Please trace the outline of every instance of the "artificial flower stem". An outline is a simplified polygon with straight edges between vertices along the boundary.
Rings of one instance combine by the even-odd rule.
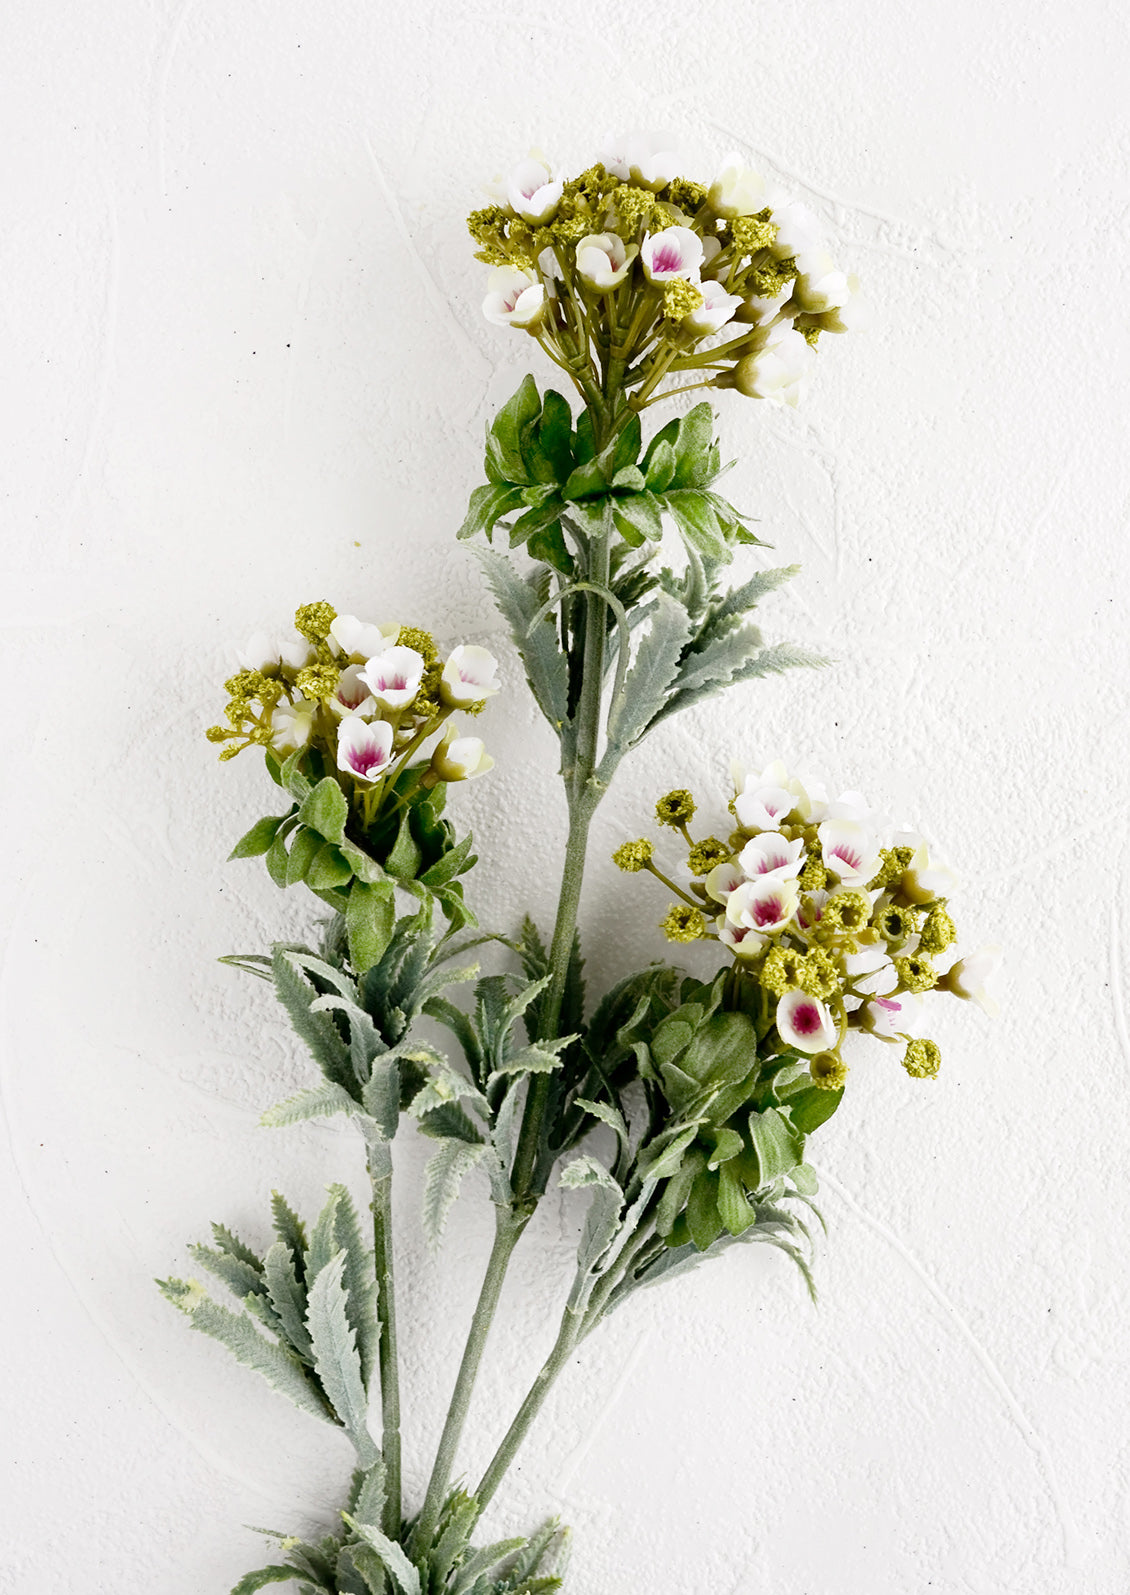
[[[474,1386],[502,1289],[511,1255],[526,1225],[527,1219],[499,1206],[496,1210],[495,1237],[436,1455],[423,1507],[413,1535],[417,1556],[427,1555],[448,1488],[458,1446],[465,1426]]]
[[[401,1525],[401,1463],[400,1402],[392,1228],[392,1161],[390,1143],[374,1135],[366,1138],[367,1162],[372,1191],[371,1208],[373,1217],[374,1251],[379,1327],[378,1354],[381,1394],[382,1430],[382,1455],[385,1471],[385,1502],[382,1517],[383,1532],[394,1540],[399,1537]]]
[[[644,863],[643,868],[645,869],[685,902],[696,908],[701,908],[701,903],[681,888],[649,860]]]
[[[602,697],[607,639],[605,615],[606,599],[597,591],[585,591],[586,617],[582,685],[576,719],[576,756],[571,768],[562,771],[568,797],[569,827],[555,927],[549,958],[550,982],[540,1009],[539,1038],[556,1038],[576,930],[590,824],[605,789],[596,780],[600,736]],[[532,1211],[544,1190],[544,1178],[537,1169],[541,1125],[552,1084],[550,1074],[535,1074],[529,1088],[512,1173],[512,1184],[516,1205]],[[589,576],[595,588],[608,587],[610,572],[610,538],[607,533],[592,542]]]

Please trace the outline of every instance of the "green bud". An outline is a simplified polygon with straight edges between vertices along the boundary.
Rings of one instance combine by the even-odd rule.
[[[908,1074],[916,1078],[932,1078],[938,1074],[940,1066],[940,1050],[934,1041],[926,1039],[916,1039],[909,1042],[902,1063]]]

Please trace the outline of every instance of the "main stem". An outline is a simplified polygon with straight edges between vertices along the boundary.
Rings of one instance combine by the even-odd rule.
[[[371,1209],[373,1217],[375,1268],[378,1293],[379,1340],[378,1347],[382,1416],[382,1449],[386,1494],[382,1525],[383,1531],[390,1539],[399,1539],[401,1524],[401,1460],[400,1401],[392,1237],[392,1172],[391,1149],[387,1141],[371,1140],[367,1146],[367,1159],[372,1189]]]
[[[477,1375],[512,1253],[528,1221],[503,1208],[497,1208],[494,1241],[437,1452],[423,1508],[413,1536],[418,1555],[425,1555],[433,1537],[450,1479],[459,1442],[464,1428]]]
[[[585,590],[585,636],[581,692],[577,713],[576,757],[572,769],[564,771],[569,809],[569,828],[556,921],[549,957],[550,981],[539,1009],[539,1039],[554,1039],[557,1035],[577,923],[590,825],[604,791],[596,782],[602,713],[602,697],[607,647],[607,605],[599,592]],[[532,1211],[542,1193],[537,1167],[542,1119],[554,1081],[550,1074],[536,1074],[530,1086],[512,1172],[512,1184],[518,1209]],[[593,541],[587,578],[595,585],[607,587],[610,573],[610,538],[606,533]]]

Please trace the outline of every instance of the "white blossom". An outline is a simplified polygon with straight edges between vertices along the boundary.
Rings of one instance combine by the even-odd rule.
[[[640,250],[640,257],[646,278],[652,283],[665,283],[681,278],[697,283],[704,255],[702,238],[687,227],[668,227],[645,237]]]
[[[726,918],[731,924],[747,927],[769,936],[783,929],[793,917],[799,903],[799,890],[794,880],[767,877],[762,879],[747,881],[737,887],[729,896],[726,903]]]
[[[582,280],[599,291],[608,291],[617,287],[624,281],[639,251],[634,245],[629,249],[617,235],[611,232],[584,236],[576,245],[576,270]]]
[[[777,228],[777,234],[772,246],[773,253],[780,259],[786,259],[819,248],[822,242],[822,230],[820,222],[813,212],[797,200],[785,198],[770,200],[772,222]]]
[[[727,219],[755,215],[766,206],[766,187],[764,179],[756,170],[746,167],[738,153],[731,153],[724,158],[722,169],[709,188],[709,202],[716,212]]]
[[[424,659],[415,649],[402,646],[395,646],[385,650],[367,662],[358,674],[358,680],[366,686],[381,707],[392,710],[403,709],[414,699],[420,687],[424,669]]]
[[[942,978],[940,984],[951,993],[965,999],[974,1001],[991,1019],[999,1015],[998,1004],[988,988],[988,981],[1000,961],[1000,948],[994,945],[987,945],[957,960]]]
[[[809,1055],[824,1051],[834,1046],[838,1038],[838,1029],[830,1012],[820,1000],[802,991],[793,989],[785,992],[778,1002],[775,1023],[784,1044]]]
[[[923,1022],[923,1001],[921,995],[907,992],[887,997],[875,996],[865,1003],[863,1009],[863,1028],[867,1033],[889,1040],[905,1037],[910,1038],[917,1036]]]
[[[482,740],[473,736],[457,737],[452,727],[432,753],[431,767],[441,779],[447,782],[455,782],[476,777],[486,772],[494,766],[494,760],[486,753]]]
[[[332,695],[327,701],[329,711],[339,718],[352,714],[364,719],[377,715],[378,706],[368,686],[361,678],[362,667],[358,664],[350,664],[342,673]]]
[[[804,311],[815,314],[839,309],[845,306],[852,297],[846,274],[836,269],[831,256],[821,249],[800,254],[796,261],[799,274],[793,284],[793,294]]]
[[[608,144],[601,158],[607,170],[623,181],[629,181],[656,191],[666,186],[677,176],[684,163],[682,155],[674,148],[670,135],[659,133],[630,135]]]
[[[805,862],[805,844],[802,836],[790,841],[777,831],[763,831],[746,844],[739,856],[739,862],[747,877],[754,879],[792,879],[800,874]]]
[[[746,874],[737,863],[731,861],[721,863],[713,868],[706,876],[704,882],[705,888],[709,896],[719,903],[725,903],[733,891],[747,880]]]
[[[314,718],[318,708],[318,703],[298,696],[293,703],[281,702],[273,709],[271,717],[272,749],[277,752],[288,753],[306,745],[310,737]]]
[[[564,185],[560,178],[555,179],[548,165],[534,156],[522,162],[511,171],[506,182],[506,201],[517,215],[532,225],[543,225],[552,218],[560,202]]]
[[[455,648],[444,665],[440,688],[442,701],[452,707],[461,707],[484,700],[501,690],[497,674],[497,660],[488,650],[476,645],[464,644]]]
[[[703,304],[686,315],[680,324],[683,328],[702,336],[716,333],[732,319],[743,302],[740,296],[729,294],[721,284],[713,280],[701,281],[699,286],[703,296]]]
[[[768,937],[744,925],[733,925],[724,914],[716,922],[717,935],[722,944],[726,946],[739,958],[752,958],[758,956],[768,942]]]
[[[373,783],[379,779],[390,764],[393,742],[393,729],[387,721],[365,721],[356,716],[349,716],[341,722],[338,731],[337,761],[339,768],[362,781]]]
[[[745,396],[766,399],[792,406],[798,402],[801,385],[815,360],[815,352],[805,338],[786,320],[769,328],[763,344],[737,363],[733,376],[734,384]]]
[[[818,828],[823,860],[827,868],[836,874],[842,886],[849,887],[864,886],[877,872],[880,862],[880,851],[874,837],[868,829],[857,820],[845,818],[830,818],[822,821]]]
[[[307,640],[295,634],[277,634],[259,631],[250,638],[244,648],[235,650],[240,667],[247,670],[261,670],[268,667],[284,664],[296,669],[302,669],[313,657],[313,650]]]
[[[363,622],[353,615],[337,615],[331,625],[329,635],[341,650],[355,663],[363,663],[381,652],[387,646],[395,641],[400,629],[399,623],[372,624]]]
[[[543,315],[545,304],[545,288],[541,281],[531,273],[511,266],[501,266],[493,269],[488,278],[488,292],[483,302],[483,314],[492,324],[526,330],[535,325]]]

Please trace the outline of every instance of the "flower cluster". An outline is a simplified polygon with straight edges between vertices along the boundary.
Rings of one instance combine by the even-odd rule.
[[[947,898],[953,877],[933,860],[921,835],[889,826],[856,791],[830,801],[821,789],[793,778],[779,762],[752,776],[738,775],[731,811],[737,826],[725,840],[712,836],[696,842],[687,828],[696,808],[688,791],[668,793],[657,805],[657,819],[680,832],[688,846],[689,889],[684,891],[657,868],[647,839],[626,843],[613,857],[622,870],[651,872],[679,896],[660,927],[673,942],[714,939],[732,955],[735,985],[755,987],[760,1038],[768,1055],[783,1050],[806,1056],[816,1084],[839,1089],[848,1075],[840,1050],[850,1031],[905,1046],[903,1064],[913,1076],[934,1076],[941,1062],[937,1044],[920,1036],[927,993],[943,990],[992,1008],[983,985],[993,956],[988,950],[960,958]]]
[[[284,637],[256,634],[239,655],[240,670],[224,684],[229,695],[224,724],[208,728],[208,740],[224,744],[220,757],[228,760],[250,745],[263,747],[278,760],[305,752],[315,756],[318,770],[333,773],[366,822],[376,813],[382,791],[433,733],[444,730],[419,778],[425,788],[482,774],[494,764],[478,737],[458,735],[447,721],[455,709],[475,715],[499,689],[494,656],[479,646],[462,644],[443,661],[430,634],[420,628],[366,623],[351,615],[340,615],[325,601],[300,606],[295,615],[295,634]]]
[[[695,376],[682,386],[732,387],[749,396],[795,404],[822,331],[845,332],[856,318],[855,282],[836,268],[824,246],[818,221],[801,203],[771,189],[763,177],[731,155],[709,185],[679,175],[680,159],[660,138],[630,138],[576,177],[566,180],[537,155],[519,164],[497,188],[496,203],[472,213],[468,221],[482,260],[492,267],[483,312],[492,323],[528,331],[586,396],[611,381],[630,394],[631,407],[641,409],[675,389],[656,392],[666,377]]]

